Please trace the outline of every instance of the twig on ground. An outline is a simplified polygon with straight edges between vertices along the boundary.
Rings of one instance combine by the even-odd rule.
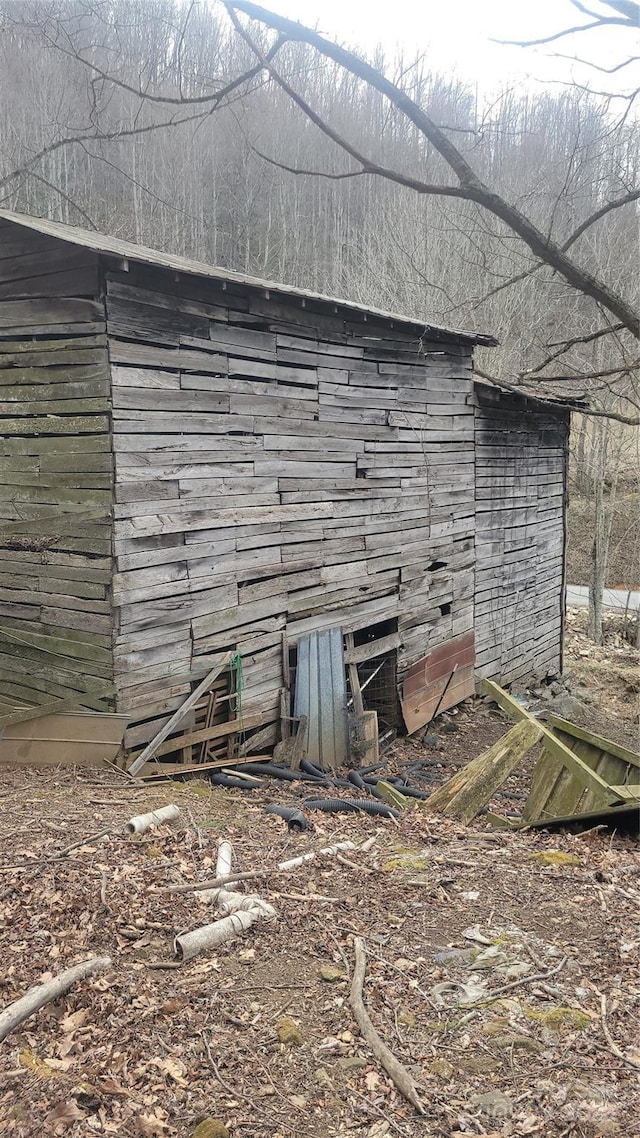
[[[111,836],[113,832],[111,828],[107,827],[99,832],[84,838],[80,839],[64,849],[36,861],[27,861],[2,867],[3,872],[15,869],[36,869],[61,859],[80,847],[108,836]]]
[[[275,890],[277,898],[289,899],[300,902],[306,902],[311,901],[337,904],[342,902],[340,898],[311,893],[283,893]]]
[[[250,880],[260,877],[276,874],[283,871],[275,869],[271,870],[259,870],[225,874],[201,882],[156,888],[152,888],[151,892],[174,894],[204,891],[217,888],[232,883]]]
[[[562,969],[567,962],[568,957],[564,956],[558,965],[545,973],[536,973],[522,977],[498,988],[494,989],[485,996],[466,1006],[472,1007],[490,1002],[495,998],[516,987],[540,981],[544,981],[556,974]]]
[[[366,952],[365,941],[361,936],[354,939],[355,965],[350,996],[350,1003],[361,1032],[376,1058],[386,1071],[400,1092],[415,1108],[421,1116],[426,1113],[411,1075],[390,1050],[377,1033],[370,1019],[363,1002],[363,989],[366,965]]]
[[[619,1059],[635,1069],[640,1071],[640,1062],[626,1055],[618,1046],[613,1039],[608,1026],[607,996],[599,992],[600,1000],[600,1014],[602,1030],[610,1050]]]
[[[341,864],[348,868],[367,874],[374,872],[371,868],[360,865],[339,853],[336,856],[336,860]]]

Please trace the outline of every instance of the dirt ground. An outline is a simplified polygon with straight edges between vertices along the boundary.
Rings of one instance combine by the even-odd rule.
[[[640,1135],[640,852],[635,837],[602,827],[586,833],[492,830],[480,817],[468,828],[411,806],[396,823],[363,815],[313,815],[315,830],[291,835],[281,819],[263,812],[267,801],[295,802],[305,795],[299,784],[272,783],[257,791],[223,790],[202,782],[140,786],[113,772],[61,768],[53,771],[4,771],[1,793],[0,923],[3,948],[0,1003],[4,1008],[31,986],[94,954],[111,956],[109,969],[80,984],[9,1034],[0,1049],[0,1134],[190,1138],[206,1118],[221,1123],[200,1129],[196,1138],[389,1138],[537,1135],[554,1138]],[[220,840],[233,843],[236,870],[271,870],[283,860],[346,840],[355,847],[246,884],[276,908],[276,919],[258,922],[246,935],[181,965],[174,960],[173,935],[216,919],[199,893],[166,893],[166,887],[213,877]],[[431,747],[405,740],[395,746],[395,762],[428,755],[427,785],[435,785],[505,732],[508,723],[496,709],[478,701],[441,720]],[[422,1116],[401,1096],[359,1032],[350,1003],[355,936],[364,937],[368,956],[363,998],[375,1029],[415,1080],[424,1110]],[[634,697],[615,675],[594,691],[585,713],[627,734],[636,727]],[[180,820],[137,838],[122,836],[122,826],[130,816],[172,802],[180,805]],[[495,808],[521,810],[529,776],[524,770],[506,785]],[[590,667],[576,629],[567,648],[571,669]]]

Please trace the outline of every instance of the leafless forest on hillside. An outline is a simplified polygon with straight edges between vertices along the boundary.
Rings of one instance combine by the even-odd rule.
[[[638,343],[631,327],[537,256],[505,222],[463,194],[423,191],[452,184],[444,157],[399,105],[368,81],[314,46],[234,11],[252,6],[159,0],[107,2],[6,0],[0,7],[0,195],[2,206],[88,227],[268,279],[283,281],[446,325],[492,331],[502,346],[478,353],[478,367],[503,382],[577,398],[588,392],[595,411],[637,422],[639,412]],[[604,282],[631,314],[638,311],[638,187],[640,183],[640,128],[633,79],[637,4],[598,0],[598,19],[624,25],[629,33],[629,53],[612,70],[629,78],[623,96],[608,74],[594,67],[591,89],[573,84],[500,91],[481,102],[463,75],[443,74],[429,51],[414,58],[386,58],[381,47],[372,64],[427,114],[483,183],[516,209],[585,273]],[[607,418],[601,426],[579,426],[574,436],[576,476],[581,493],[589,495],[598,479],[604,487],[604,505],[621,473],[628,491],[637,470],[637,432]],[[365,156],[368,167],[394,172],[392,178],[369,172],[353,155]],[[587,54],[597,27],[583,32]],[[306,110],[331,129],[319,129]],[[332,135],[348,140],[349,153]]]

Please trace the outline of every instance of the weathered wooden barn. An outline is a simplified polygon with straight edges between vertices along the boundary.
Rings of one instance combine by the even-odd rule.
[[[74,701],[87,708],[116,710],[132,716],[125,742],[133,750],[150,739],[223,649],[239,652],[243,663],[242,714],[246,749],[275,743],[279,726],[284,641],[292,648],[310,630],[342,627],[352,663],[386,659],[385,714],[413,730],[428,721],[449,681],[442,709],[470,695],[477,676],[509,680],[560,666],[562,638],[568,413],[473,380],[473,346],[494,344],[491,337],[445,329],[188,261],[73,227],[1,211],[0,216],[0,377],[2,429],[0,491],[0,697],[4,703]]]

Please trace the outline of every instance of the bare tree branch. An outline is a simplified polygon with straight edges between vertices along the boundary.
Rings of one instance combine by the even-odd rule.
[[[96,231],[97,227],[88,213],[60,187],[34,171],[31,171],[29,176],[47,187],[57,194],[75,210],[76,210],[86,223],[89,229]]]
[[[81,51],[75,48],[67,29],[61,29],[69,45],[65,47],[56,39],[49,35],[40,27],[43,38],[54,48],[61,53],[75,60],[91,71],[97,79],[98,78],[135,96],[144,102],[178,106],[205,105],[216,104],[239,87],[257,76],[263,70],[264,64],[259,64],[238,76],[217,90],[198,96],[167,96],[160,94],[152,94],[121,79],[100,67],[94,62],[86,58]],[[278,37],[266,55],[267,60],[272,59],[286,42],[286,37]]]
[[[536,256],[557,271],[575,288],[593,299],[612,314],[640,339],[640,317],[636,309],[607,284],[578,265],[554,242],[542,232],[518,209],[482,181],[452,142],[418,104],[373,67],[353,53],[333,43],[302,25],[279,16],[247,0],[226,0],[227,10],[236,9],[278,31],[289,39],[307,43],[383,94],[405,115],[439,152],[456,175],[467,199],[481,205],[499,219],[525,242]],[[292,99],[307,113],[305,102],[289,87]],[[343,149],[362,164],[362,158],[348,143]],[[345,142],[328,127],[338,146]]]
[[[609,419],[631,426],[640,426],[640,416],[627,416],[614,410],[597,408],[578,403],[551,397],[546,398],[531,392],[519,385],[494,376],[475,366],[474,373],[483,379],[487,380],[498,388],[506,390],[525,398],[530,398],[539,403],[555,407],[561,407],[563,410],[598,418]]]
[[[159,122],[110,131],[95,130],[91,132],[85,131],[67,135],[43,147],[24,163],[0,179],[0,188],[25,175],[33,173],[33,168],[44,158],[63,148],[76,146],[91,142],[117,142],[129,138],[150,134],[204,120],[218,108],[223,98],[233,93],[243,83],[263,70],[263,64],[233,80],[223,89],[216,93],[214,104],[191,114],[177,117],[173,115],[169,118]]]
[[[583,345],[591,343],[605,336],[617,333],[623,329],[625,325],[617,324],[588,334],[573,337],[562,342],[557,351],[552,353],[543,361],[527,371],[522,373],[523,378],[529,378],[542,370],[542,369],[577,345]]]
[[[460,187],[445,186],[427,183],[400,174],[393,170],[381,166],[367,159],[362,160],[366,163],[357,170],[337,173],[326,171],[294,167],[273,158],[265,154],[252,144],[249,144],[252,151],[263,160],[274,167],[297,176],[310,176],[339,181],[367,175],[374,175],[383,177],[425,195],[461,198],[467,197]]]
[[[564,253],[593,225],[603,217],[615,210],[640,199],[640,187],[631,191],[619,198],[605,204],[585,219],[562,245],[561,248]],[[481,298],[474,302],[474,307],[478,307],[489,299],[512,285],[519,283],[531,276],[545,266],[544,262],[540,261],[527,270],[504,281],[488,292]]]
[[[640,359],[636,359],[633,363],[590,372],[579,371],[575,374],[546,375],[538,375],[534,377],[531,373],[522,373],[522,378],[526,377],[527,382],[542,383],[551,382],[558,383],[578,380],[584,381],[603,378],[615,375],[628,375],[637,370],[640,366]]]
[[[524,41],[500,40],[494,40],[494,42],[516,46],[528,47],[542,45],[576,33],[612,25],[622,26],[631,29],[637,28],[640,17],[640,5],[634,0],[600,0],[603,4],[618,12],[619,16],[608,16],[595,12],[588,8],[577,0],[571,0],[572,5],[583,14],[592,18],[592,23],[574,26],[542,38]]]
[[[261,67],[266,68],[281,88],[314,124],[341,149],[361,165],[361,169],[350,174],[339,175],[340,178],[357,174],[371,174],[386,178],[422,194],[437,195],[463,198],[467,196],[461,187],[431,185],[398,172],[381,166],[365,156],[321,118],[277,70],[239,22],[231,5],[226,5],[231,19],[238,33],[250,47],[261,62]],[[317,176],[318,172],[299,169],[292,167],[282,167],[294,174],[313,174]],[[268,160],[274,165],[280,165],[274,160]]]
[[[605,67],[588,60],[576,56],[572,56],[561,53],[553,53],[552,58],[563,59],[589,67],[602,73],[611,74],[617,73],[631,64],[640,61],[640,56],[632,56],[625,60],[611,67]]]

